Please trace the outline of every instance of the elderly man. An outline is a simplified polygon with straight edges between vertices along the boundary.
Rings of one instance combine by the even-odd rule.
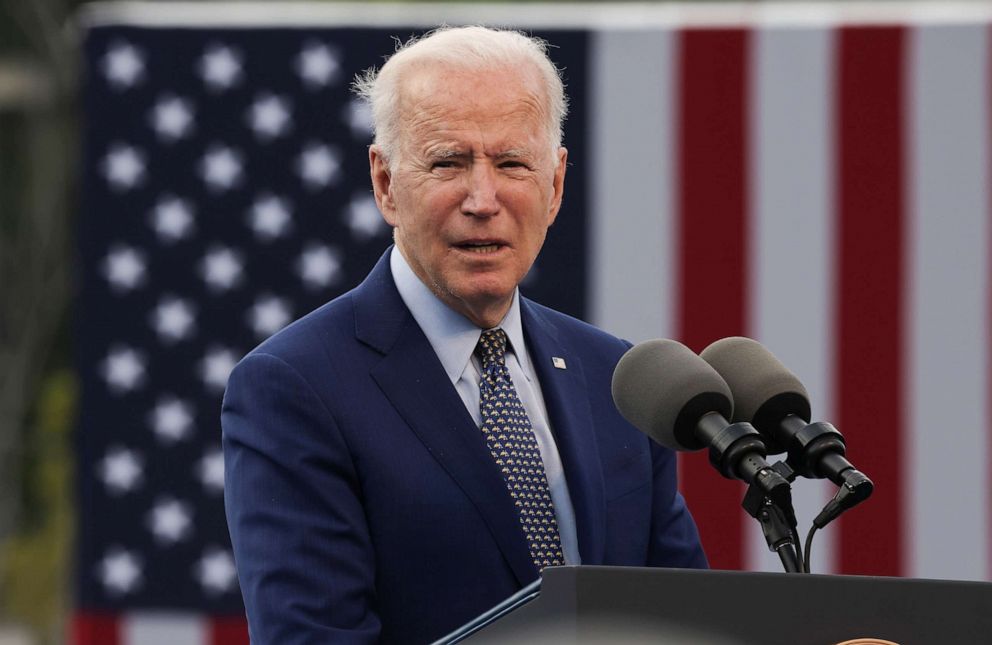
[[[629,344],[520,296],[517,286],[533,264],[562,202],[567,153],[560,143],[566,104],[561,81],[541,42],[513,32],[473,27],[441,30],[401,48],[382,68],[355,83],[373,109],[376,136],[369,153],[373,190],[382,215],[393,228],[395,242],[361,285],[286,328],[249,354],[231,375],[223,410],[227,512],[253,643],[425,642],[443,635],[533,581],[545,566],[568,564],[703,567],[706,563],[693,522],[676,487],[675,457],[622,420],[610,397],[613,368]]]

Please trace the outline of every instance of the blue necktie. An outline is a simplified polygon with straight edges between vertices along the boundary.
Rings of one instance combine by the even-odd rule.
[[[548,566],[565,564],[552,498],[538,444],[529,418],[518,396],[505,363],[507,337],[502,328],[483,332],[475,351],[482,363],[482,377],[480,381],[480,408],[482,421],[481,430],[514,502],[532,558],[539,571]]]

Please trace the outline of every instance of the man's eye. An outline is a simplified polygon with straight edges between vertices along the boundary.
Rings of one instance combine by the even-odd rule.
[[[503,168],[511,169],[524,168],[529,167],[524,163],[520,161],[505,161],[499,165]]]
[[[433,162],[432,167],[434,169],[456,168],[457,162],[450,160],[445,160],[441,161],[437,161]]]

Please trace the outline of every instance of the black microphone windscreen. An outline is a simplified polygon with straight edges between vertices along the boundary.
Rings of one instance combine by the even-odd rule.
[[[765,347],[753,339],[742,337],[730,337],[716,341],[701,352],[700,356],[720,374],[729,386],[732,393],[735,408],[733,422],[749,422],[768,439],[777,436],[779,423],[789,415],[794,415],[809,423],[811,412],[807,391],[798,378],[791,372]],[[769,453],[783,452],[784,446],[769,445]]]
[[[612,387],[613,399],[621,413],[628,421],[662,445],[675,450],[697,450],[705,446],[696,436],[696,424],[702,416],[710,412],[717,412],[729,419],[733,411],[733,404],[728,386],[715,370],[687,347],[673,340],[660,339],[643,342],[630,349],[620,360],[614,372]]]

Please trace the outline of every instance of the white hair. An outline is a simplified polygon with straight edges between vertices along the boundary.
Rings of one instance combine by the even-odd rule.
[[[379,70],[371,68],[358,75],[352,85],[353,91],[371,107],[375,145],[380,147],[389,164],[393,165],[401,128],[399,109],[401,85],[404,69],[418,63],[442,64],[472,71],[513,67],[529,64],[539,73],[545,92],[546,128],[553,158],[562,142],[563,126],[568,109],[567,99],[560,73],[547,55],[548,42],[518,31],[493,29],[481,26],[453,27],[444,26],[398,45],[396,51]]]

